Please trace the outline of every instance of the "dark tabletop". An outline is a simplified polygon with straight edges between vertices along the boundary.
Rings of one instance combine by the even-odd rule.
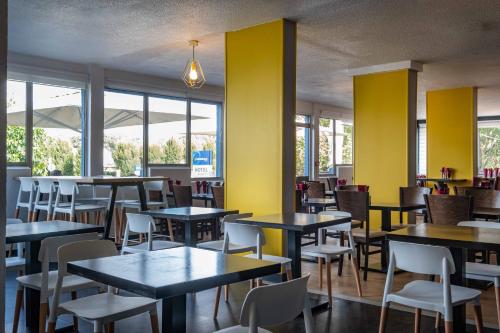
[[[454,226],[434,225],[427,223],[423,223],[414,227],[401,229],[387,234],[387,238],[391,240],[408,241],[423,244],[437,245],[444,246],[482,250],[487,249],[500,249],[500,230],[487,228],[465,227]]]
[[[48,176],[37,176],[32,178],[36,180],[41,179],[51,179],[55,181],[60,180],[73,180],[80,184],[103,185],[110,185],[114,184],[117,185],[126,184],[124,185],[140,183],[146,181],[160,181],[169,179],[168,177],[162,176],[151,176],[147,177],[131,176],[122,177],[108,176]]]
[[[253,225],[257,225],[262,227],[298,231],[308,233],[318,229],[351,221],[351,217],[339,217],[324,215],[300,213],[291,213],[287,214],[279,214],[262,216],[258,216],[240,219],[233,223],[248,223]]]
[[[406,211],[422,209],[426,208],[425,204],[408,204],[402,205],[399,203],[384,203],[377,202],[373,203],[370,203],[369,209],[374,210],[381,210],[388,209],[394,211]]]
[[[225,216],[231,214],[237,214],[239,210],[228,210],[215,208],[197,207],[180,207],[178,208],[170,208],[155,210],[149,210],[140,213],[144,214],[149,215],[156,218],[166,218],[171,219],[188,221],[213,219]]]
[[[304,204],[310,206],[332,206],[336,205],[336,203],[334,199],[326,198],[310,198],[306,201],[304,201]]]
[[[104,228],[101,226],[64,221],[51,221],[49,222],[38,222],[14,224],[8,224],[6,227],[6,242],[11,243],[35,241],[40,241],[48,237],[60,236],[85,233],[98,232],[103,232]]]
[[[251,279],[280,272],[281,267],[279,263],[275,263],[233,255],[229,255],[219,252],[189,247],[181,247],[170,249],[73,262],[68,264],[68,272],[82,276],[148,297],[159,299],[208,289],[218,286]]]

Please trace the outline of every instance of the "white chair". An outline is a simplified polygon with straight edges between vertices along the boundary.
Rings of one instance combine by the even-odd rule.
[[[81,203],[81,204],[77,202],[77,197],[79,190],[76,181],[59,179],[58,182],[59,183],[55,203],[52,212],[52,219],[55,220],[58,213],[70,215],[70,221],[75,222],[77,215],[83,215],[83,223],[89,223],[89,212],[97,213],[96,220],[96,224],[99,224],[99,217],[105,213],[107,209],[105,205]],[[62,203],[62,196],[71,196],[71,201],[68,203]]]
[[[272,333],[260,327],[264,326],[276,326],[293,320],[303,312],[305,325],[305,333],[314,333],[313,320],[307,293],[307,284],[309,276],[305,276],[300,278],[282,283],[259,287],[252,289],[247,295],[243,304],[240,317],[240,325],[231,327],[214,332],[215,333]]]
[[[52,216],[53,201],[54,199],[53,195],[55,191],[55,184],[54,180],[50,179],[46,179],[40,178],[38,181],[37,192],[34,205],[32,217],[31,221],[35,222],[40,211],[45,211],[47,215],[46,221],[51,220]],[[47,196],[48,200],[46,201],[41,199],[43,196]]]
[[[181,243],[164,240],[153,240],[154,233],[156,229],[154,221],[152,217],[147,215],[127,213],[127,225],[125,231],[124,239],[121,251],[121,254],[130,253],[136,253],[166,249],[183,246],[183,244]],[[133,233],[146,234],[146,242],[143,242],[136,245],[129,245],[129,237],[131,232]]]
[[[71,276],[67,272],[67,263],[72,261],[92,259],[109,256],[114,256],[118,254],[114,243],[107,240],[93,240],[70,243],[59,248],[58,255],[59,267],[56,285],[49,318],[48,333],[55,333],[57,317],[62,314],[69,314],[93,323],[93,333],[100,333],[105,324],[108,328],[108,332],[114,331],[114,322],[122,319],[131,317],[142,313],[149,312],[153,332],[159,332],[156,304],[156,300],[144,297],[126,297],[117,295],[112,292],[113,288],[108,287],[108,292],[81,298],[62,303],[60,303],[60,296],[66,279]]]
[[[226,253],[230,254],[250,252],[257,252],[257,248],[255,243],[247,246],[245,245],[241,245],[230,242],[229,241],[228,246]],[[214,241],[209,241],[196,244],[198,248],[215,251],[224,251],[224,240],[216,240]],[[246,213],[242,214],[233,214],[227,215],[223,218],[222,223],[229,222],[244,218],[252,217],[254,215],[251,213]]]
[[[482,263],[470,262],[466,262],[466,278],[471,279],[494,282],[496,302],[497,312],[497,319],[500,330],[500,266],[496,265]],[[500,223],[496,222],[476,221],[465,221],[458,223],[458,226],[469,227],[487,228],[496,229],[500,229]],[[496,256],[500,255],[498,252]]]
[[[353,238],[351,221],[350,222],[332,226],[324,229],[338,233],[343,233],[347,236],[348,242],[348,246],[344,246],[340,245],[340,239],[336,239],[337,244],[329,244],[311,245],[307,246],[302,249],[302,255],[312,257],[318,258],[319,280],[319,287],[322,288],[323,282],[322,274],[323,268],[322,260],[324,260],[326,264],[327,286],[328,290],[329,304],[330,308],[332,305],[332,293],[331,270],[331,262],[333,258],[342,256],[343,255],[351,255],[351,264],[355,277],[358,296],[362,298],[362,293],[359,272],[356,264],[357,256],[356,246]],[[321,215],[343,217],[351,217],[351,214],[347,212],[337,211],[324,211],[317,215]],[[320,230],[320,235],[322,234],[323,230]],[[324,240],[324,236],[319,238]]]
[[[40,305],[39,320],[40,332],[45,332],[46,319],[48,312],[48,297],[54,292],[58,271],[49,271],[49,267],[50,263],[57,263],[57,252],[59,247],[65,244],[77,241],[98,239],[98,233],[90,233],[86,234],[81,234],[46,238],[41,243],[38,259],[41,263],[42,268],[42,272],[28,275],[21,276],[17,278],[18,284],[15,307],[13,325],[13,333],[17,332],[23,296],[25,287],[40,291]],[[71,297],[76,298],[76,291],[84,289],[101,287],[99,283],[71,274],[62,286],[62,291],[66,293],[71,292]],[[77,324],[75,320],[74,325],[76,329]]]
[[[262,254],[262,246],[266,243],[264,234],[261,227],[247,224],[225,222],[224,226],[225,232],[223,251],[223,253],[228,253],[229,245],[232,244],[237,246],[250,248],[252,246],[256,248],[256,253],[246,255],[247,258],[259,259],[276,263],[280,263],[283,269],[285,270],[288,280],[292,280],[291,263],[291,259],[289,258],[271,255]],[[214,314],[213,318],[217,317],[221,291],[221,287],[219,286],[216,293],[216,301],[214,307]],[[226,285],[226,295],[225,300],[227,303],[228,291]],[[254,284],[252,280],[252,288]]]
[[[19,218],[20,214],[20,208],[27,208],[27,221],[32,221],[32,215],[33,211],[36,192],[36,186],[34,181],[32,177],[19,177],[20,185],[16,205],[15,214],[15,218]],[[22,201],[23,193],[28,193],[28,201]]]
[[[16,243],[16,256],[10,256],[5,258],[6,270],[17,271],[18,275],[22,275],[25,267],[26,260],[24,256],[24,243]],[[7,218],[7,224],[22,224],[23,222],[22,220],[18,219]]]
[[[443,247],[401,242],[390,241],[390,260],[382,304],[379,333],[385,332],[386,322],[389,304],[392,302],[415,308],[415,332],[420,326],[421,309],[440,313],[444,315],[445,323],[445,333],[453,333],[453,307],[473,302],[477,333],[482,331],[482,324],[480,298],[481,292],[477,290],[450,284],[450,274],[455,274],[455,267],[451,253],[447,248]],[[416,280],[408,283],[400,290],[393,293],[392,288],[395,268],[418,274],[437,275],[441,276],[441,283],[425,280]]]

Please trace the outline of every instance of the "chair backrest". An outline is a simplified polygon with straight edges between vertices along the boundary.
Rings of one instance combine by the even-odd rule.
[[[369,222],[369,193],[367,192],[350,191],[346,190],[334,191],[338,210],[350,213],[353,220],[364,221]]]
[[[466,227],[485,228],[496,229],[500,229],[500,223],[496,222],[480,221],[463,221],[458,223],[458,226]]]
[[[468,191],[475,188],[472,186],[454,186],[454,194],[457,195],[462,196],[466,196],[468,195],[467,192]]]
[[[213,201],[215,205],[216,208],[224,209],[224,186],[211,186],[211,189],[213,197]]]
[[[421,204],[425,204],[424,195],[428,195],[432,193],[432,189],[427,187],[412,186],[410,187],[400,187],[400,204],[403,205]]]
[[[167,197],[166,195],[168,191],[168,184],[167,180],[158,180],[156,181],[146,181],[143,183],[146,194],[146,197],[147,201],[151,201],[150,195],[151,193],[149,192],[161,192],[161,201],[165,203],[167,202]]]
[[[250,332],[257,332],[257,327],[268,326],[276,326],[294,320],[298,315],[304,311],[306,321],[310,320],[309,311],[309,303],[307,299],[307,284],[309,277],[308,275],[303,277],[286,282],[259,287],[253,289],[247,294],[241,310],[240,323],[242,326],[251,328]],[[306,322],[306,333],[313,333],[312,326]]]
[[[461,221],[472,220],[473,204],[473,199],[469,196],[445,195],[424,195],[426,206],[431,223],[439,225],[456,225]]]
[[[307,186],[307,194],[309,198],[324,198],[325,196],[325,184],[320,182],[306,182]]]
[[[61,179],[57,181],[59,185],[58,188],[58,194],[61,195],[69,195],[74,196],[74,195],[79,193],[79,190],[76,181],[72,180],[65,180]]]
[[[395,267],[399,268],[406,271],[419,274],[436,275],[443,275],[443,258],[447,261],[450,275],[455,273],[455,267],[452,255],[449,249],[441,246],[435,246],[404,242],[390,241],[390,249],[391,257],[393,254],[395,261]]]
[[[494,183],[494,189],[496,190],[500,190],[500,177],[496,177]]]
[[[30,193],[34,190],[35,186],[35,185],[34,181],[32,177],[19,177],[20,183],[20,190],[24,192],[30,192]]]
[[[155,229],[154,219],[151,216],[147,215],[130,213],[126,213],[127,219],[127,226],[130,232],[141,233],[150,233],[152,227],[152,231],[156,230]]]
[[[345,217],[351,217],[351,213],[342,211],[323,211],[318,213],[318,215],[323,216],[331,216],[344,218]],[[328,227],[329,230],[333,230],[341,232],[350,232],[352,229],[352,224],[351,222],[348,222],[344,223]]]
[[[327,179],[328,187],[330,191],[335,191],[336,189],[338,178],[339,177],[328,177]]]
[[[54,180],[50,179],[45,179],[42,178],[38,179],[38,192],[41,194],[49,194],[53,192],[54,190]]]
[[[500,208],[500,191],[490,189],[474,188],[466,190],[465,195],[470,195],[473,199],[475,207],[490,208]]]
[[[173,188],[174,200],[176,208],[177,207],[188,207],[192,206],[192,189],[191,185],[174,185]]]
[[[235,223],[224,221],[224,241],[223,252],[227,253],[230,244],[246,247],[256,247],[257,251],[258,258],[262,258],[262,253],[261,249],[265,242],[265,237],[263,231],[261,227],[248,224]]]

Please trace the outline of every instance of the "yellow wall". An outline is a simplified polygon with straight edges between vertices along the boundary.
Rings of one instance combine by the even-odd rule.
[[[471,180],[476,173],[476,148],[477,138],[475,129],[476,127],[476,89],[472,87],[461,88],[432,91],[427,91],[427,173],[428,177],[439,178],[441,167],[450,167],[454,169],[454,173],[453,178]]]
[[[415,105],[410,105],[410,101],[414,101],[412,94],[416,92],[416,73],[407,70],[364,75],[354,77],[354,184],[370,185],[371,202],[399,203],[399,187],[414,184],[415,166],[413,156],[415,152],[411,145],[415,145],[414,130],[411,126],[415,125]],[[371,222],[376,226],[380,221],[380,212],[371,212]],[[399,218],[397,214],[393,214],[392,223],[399,223]]]
[[[263,215],[281,213],[283,204],[283,191],[284,125],[284,64],[285,40],[284,36],[285,20],[281,20],[237,31],[226,33],[225,68],[225,167],[225,204],[227,208],[238,209],[242,212],[252,212],[256,215]],[[263,251],[280,255],[282,251],[282,233],[278,230],[266,230],[267,244]],[[285,144],[293,146],[293,141]]]

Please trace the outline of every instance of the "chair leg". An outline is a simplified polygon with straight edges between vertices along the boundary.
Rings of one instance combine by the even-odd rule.
[[[453,333],[453,322],[451,321],[445,321],[445,333]]]
[[[40,304],[39,315],[39,333],[45,333],[46,324],[48,309],[48,303],[42,303]]]
[[[24,288],[19,288],[16,293],[15,309],[14,313],[13,326],[12,333],[17,333],[19,322],[21,308],[23,301]]]
[[[102,323],[99,321],[94,321],[93,326],[93,332],[96,333],[101,333],[102,331]]]
[[[331,260],[327,259],[326,262],[326,270],[327,280],[328,296],[329,308],[332,308],[332,290],[331,271]]]
[[[320,257],[318,257],[318,274],[319,288],[322,289],[323,287],[323,278],[322,280],[323,271],[322,273],[323,269],[322,258]]]
[[[228,302],[229,292],[229,285],[225,285],[224,288],[225,298],[224,298],[226,303]]]
[[[497,315],[497,319],[499,327],[500,330],[500,287],[495,286],[495,293],[496,301]]]
[[[15,211],[14,218],[18,219],[20,214],[20,208],[16,208]]]
[[[482,333],[483,331],[483,322],[481,309],[481,305],[479,303],[478,305],[474,305],[473,310],[474,314],[474,318],[476,327],[476,333]]]
[[[74,316],[73,317],[73,328],[75,332],[78,332],[78,317]],[[71,298],[72,300],[76,300],[77,298],[77,291],[72,291],[71,294]]]
[[[442,313],[438,312],[436,314],[435,325],[435,327],[437,330],[440,326],[441,318],[441,314]]]
[[[286,271],[287,281],[291,281],[293,278],[292,270],[290,268],[286,269]]]
[[[421,319],[421,309],[417,308],[415,310],[415,320],[414,333],[420,333]]]
[[[387,322],[388,308],[387,306],[382,306],[380,319],[379,330],[378,332],[381,333],[385,333],[386,325]]]
[[[119,234],[120,224],[120,214],[119,210],[117,206],[115,206],[114,209],[114,224],[115,240],[115,244],[120,244],[121,242],[121,235]]]
[[[56,322],[49,322],[48,325],[48,333],[55,333]]]
[[[167,225],[169,236],[171,241],[174,241],[175,240],[174,237],[172,222],[169,220],[167,220]]]
[[[364,265],[363,280],[366,281],[367,281],[368,269],[369,249],[369,243],[367,242],[365,246],[364,261]]]
[[[222,287],[218,286],[216,290],[216,296],[214,305],[213,318],[214,319],[216,319],[217,318],[219,305],[221,293]]]
[[[340,255],[342,256],[339,256],[338,261],[338,273],[337,273],[339,277],[342,276],[344,257],[344,255]]]
[[[351,259],[352,269],[353,271],[355,276],[356,284],[358,295],[360,297],[362,297],[362,291],[360,279],[359,270],[355,263],[354,258]]]
[[[150,318],[152,330],[152,333],[157,333],[161,332],[159,330],[158,316],[156,311],[152,312],[150,312]]]
[[[107,333],[114,333],[114,322],[110,322],[106,324],[105,329]],[[75,332],[77,332],[76,330]]]

